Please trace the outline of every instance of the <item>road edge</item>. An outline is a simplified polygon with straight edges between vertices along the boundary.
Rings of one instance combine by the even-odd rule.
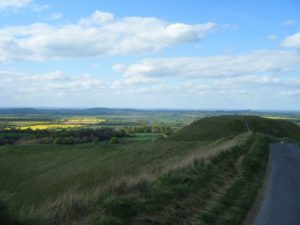
[[[271,142],[270,144],[269,142],[269,154],[266,171],[264,178],[264,179],[261,186],[258,190],[255,198],[251,206],[241,225],[253,225],[259,211],[260,211],[262,204],[265,195],[264,194],[269,182],[269,178],[272,170],[272,152],[270,149]]]

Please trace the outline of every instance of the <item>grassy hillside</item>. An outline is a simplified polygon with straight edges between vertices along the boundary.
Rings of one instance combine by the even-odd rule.
[[[218,224],[238,225],[247,211],[263,178],[268,154],[267,140],[265,136],[256,132],[283,137],[298,138],[299,127],[295,128],[293,124],[282,121],[276,121],[254,117],[229,117],[225,116],[200,120],[180,130],[169,138],[157,141],[132,141],[126,140],[117,144],[99,143],[95,144],[61,145],[8,145],[0,147],[0,215],[8,221],[14,221],[6,224],[16,224],[20,221],[28,225],[56,225],[87,224],[94,225],[151,224],[155,225],[164,224]],[[245,132],[249,130],[254,132]]]
[[[296,140],[300,140],[300,127],[291,121],[274,119],[267,119],[260,117],[248,117],[249,122],[249,126],[252,131],[270,135],[271,136],[278,138],[287,138]]]
[[[181,129],[173,135],[170,139],[175,140],[195,141],[202,140],[213,140],[221,138],[228,138],[242,133],[248,131],[256,132],[266,134],[276,137],[281,138],[287,137],[295,139],[300,139],[300,127],[293,123],[285,120],[271,119],[264,118],[255,116],[220,116],[216,117],[210,117],[199,120],[186,127]]]
[[[234,146],[238,143],[246,140],[247,136],[244,135],[232,140],[222,142],[218,141],[207,143],[200,142],[158,141],[140,142],[124,143],[111,145],[106,143],[93,144],[65,145],[9,145],[0,147],[0,199],[4,200],[8,204],[11,211],[23,220],[29,221],[33,218],[38,220],[46,214],[51,214],[48,219],[51,221],[56,217],[54,210],[48,210],[58,207],[60,208],[72,203],[73,200],[79,198],[81,203],[90,201],[108,188],[123,182],[130,183],[135,183],[142,179],[153,180],[160,175],[162,171],[169,171],[176,167],[186,166],[195,157],[205,157],[212,154],[216,154],[224,149]]]
[[[213,140],[226,137],[231,137],[247,131],[247,127],[246,126],[244,117],[236,116],[222,116],[218,117],[208,117],[197,121],[186,127],[181,129],[173,135],[170,139],[175,140],[195,141],[200,140]]]

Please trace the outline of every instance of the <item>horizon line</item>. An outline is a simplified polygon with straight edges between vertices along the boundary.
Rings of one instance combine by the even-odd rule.
[[[186,111],[268,111],[287,112],[291,111],[296,112],[300,112],[300,109],[247,109],[239,108],[241,109],[220,108],[175,108],[169,107],[171,108],[165,107],[148,107],[150,108],[144,107],[105,107],[107,106],[99,107],[101,106],[95,107],[69,107],[49,106],[1,106],[0,109],[42,109],[47,110],[45,109],[52,110],[58,109],[75,110],[79,110],[100,109],[105,109],[126,110],[148,110],[150,111],[155,110],[159,110],[163,111],[167,110]]]

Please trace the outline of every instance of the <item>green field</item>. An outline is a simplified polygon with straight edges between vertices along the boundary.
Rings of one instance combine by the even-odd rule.
[[[26,220],[32,216],[30,212],[34,211],[40,217],[47,212],[51,204],[68,204],[69,198],[76,196],[89,201],[103,191],[110,185],[117,184],[122,181],[129,182],[137,182],[138,180],[146,178],[153,179],[159,174],[162,169],[168,170],[171,165],[175,165],[187,157],[194,152],[202,149],[203,143],[199,142],[177,142],[170,141],[166,142],[148,142],[146,146],[144,142],[110,145],[105,143],[96,145],[90,144],[72,146],[60,145],[48,145],[4,146],[0,148],[0,161],[1,169],[0,174],[1,182],[0,192],[3,198],[7,200],[11,206],[13,211],[22,218]]]
[[[236,140],[228,142],[212,143],[208,145],[201,142],[178,142],[174,141],[160,142],[148,142],[145,146],[144,142],[110,145],[105,143],[94,145],[90,144],[73,146],[57,145],[47,145],[5,146],[0,148],[0,162],[1,168],[0,177],[1,187],[0,191],[1,195],[1,199],[5,199],[11,207],[11,211],[23,220],[30,222],[32,220],[36,221],[45,220],[45,215],[49,216],[50,222],[57,216],[53,210],[56,206],[62,210],[63,207],[74,203],[71,201],[80,201],[80,204],[91,204],[94,198],[101,195],[107,189],[118,185],[123,182],[131,184],[138,183],[143,180],[155,180],[160,175],[162,170],[167,171],[186,166],[190,164],[193,160],[215,154],[223,149],[233,145],[241,141]],[[215,146],[224,143],[224,147],[219,149]],[[207,152],[210,148],[212,153]]]
[[[263,180],[268,154],[267,142],[283,140],[300,141],[300,128],[291,122],[248,116],[224,116],[203,119],[177,131],[169,137],[164,136],[159,133],[133,133],[126,137],[117,138],[117,142],[113,144],[109,140],[82,144],[17,144],[0,146],[0,215],[11,225],[17,225],[23,223],[27,225],[69,225],[74,224],[101,225],[110,224],[115,225],[148,224],[152,225],[167,224],[190,224],[197,223],[206,225],[221,224],[239,225],[249,209]],[[1,135],[13,134],[9,132]]]
[[[164,137],[164,135],[159,133],[133,133],[135,134],[131,134],[130,137],[127,137],[121,138],[118,140],[122,143],[139,142],[150,141],[154,141],[156,140]]]

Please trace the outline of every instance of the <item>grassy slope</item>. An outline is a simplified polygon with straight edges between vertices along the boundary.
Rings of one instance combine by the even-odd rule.
[[[198,121],[180,130],[174,134],[171,138],[173,140],[184,140],[189,141],[204,140],[213,140],[224,137],[231,137],[246,131],[249,129],[254,132],[257,132],[270,135],[276,137],[287,137],[295,139],[299,139],[300,135],[300,128],[295,124],[291,122],[283,120],[279,120],[269,119],[264,118],[255,116],[220,116],[218,117],[209,117]]]
[[[194,157],[199,158],[209,156],[218,152],[225,148],[235,145],[246,137],[242,136],[235,140],[226,141],[220,146],[219,142],[207,144],[200,142],[186,142],[172,141],[150,142],[137,142],[130,144],[119,144],[115,145],[103,144],[92,145],[90,144],[70,146],[60,145],[45,145],[5,146],[0,149],[0,197],[8,202],[11,209],[19,217],[28,222],[30,218],[42,218],[47,212],[47,220],[51,221],[57,216],[54,208],[69,208],[73,203],[74,199],[82,204],[93,199],[105,191],[105,187],[112,185],[115,186],[123,181],[127,183],[136,183],[143,179],[152,180],[164,171],[172,170],[175,167],[183,167],[190,163]]]
[[[189,161],[189,156],[196,152],[206,151],[209,148],[215,149],[215,143],[210,143],[209,146],[202,142],[169,141],[149,142],[136,142],[130,143],[111,145],[105,143],[76,145],[71,146],[65,145],[11,145],[0,147],[0,199],[6,199],[14,212],[22,218],[33,217],[39,217],[56,204],[68,204],[70,199],[79,197],[82,199],[91,199],[103,192],[105,188],[111,184],[120,183],[123,179],[127,182],[135,182],[141,179],[153,179],[162,172],[160,170],[168,170],[179,162],[185,159]],[[235,142],[225,142],[234,145],[238,140]]]
[[[232,151],[207,164],[198,160],[209,157],[217,157],[222,148],[215,146],[219,144],[225,148],[231,148],[241,140],[228,141],[224,144],[224,140],[246,131],[245,119],[251,130],[264,132],[278,136],[287,136],[298,137],[299,130],[289,123],[269,120],[253,117],[217,117],[212,119],[201,120],[179,131],[167,140],[156,142],[140,142],[111,145],[103,143],[95,145],[88,144],[71,146],[57,145],[5,146],[0,148],[0,199],[4,199],[17,216],[28,223],[34,219],[32,224],[74,224],[79,221],[85,221],[85,224],[130,224],[134,223],[151,224],[174,224],[184,222],[188,224],[198,224],[194,221],[201,221],[205,224],[220,224],[213,220],[214,215],[224,211],[223,200],[227,204],[228,199],[235,199],[230,190],[245,190],[242,194],[252,189],[254,194],[259,181],[251,178],[248,186],[241,185],[237,178],[244,165],[255,159],[250,152],[255,152],[251,146],[261,144],[258,153],[265,153],[262,161],[267,154],[263,138],[255,137],[251,143]],[[237,199],[230,203],[232,206],[224,221],[230,221],[235,218],[241,219],[251,200],[251,196],[244,205]],[[259,177],[263,172],[263,167],[253,175]],[[244,209],[237,216],[233,216],[238,209]],[[248,162],[241,163],[248,153]],[[186,210],[194,207],[196,212],[190,212]],[[258,160],[257,164],[264,162]],[[206,205],[204,207],[196,204]],[[238,223],[227,223],[231,225]]]
[[[268,154],[268,147],[267,143],[262,136],[255,135],[245,144],[231,149],[211,158],[211,160],[206,161],[194,159],[193,163],[183,168],[177,169],[161,175],[158,179],[151,183],[147,182],[140,182],[134,185],[123,186],[121,190],[114,190],[110,191],[108,196],[101,198],[96,202],[102,210],[97,217],[92,220],[94,224],[104,225],[106,224],[123,225],[140,224],[156,225],[161,224],[169,225],[173,224],[236,225],[240,224],[248,209],[255,197],[257,188],[260,186],[265,170]]]
[[[99,144],[95,145],[90,144],[69,146],[65,145],[47,145],[7,146],[0,148],[0,166],[1,164],[0,176],[1,190],[8,190],[17,194],[14,197],[21,203],[27,205],[33,202],[39,201],[43,202],[50,196],[58,197],[61,192],[74,189],[83,190],[93,189],[96,186],[102,186],[107,183],[110,179],[117,179],[125,175],[135,176],[148,167],[151,168],[155,165],[157,166],[162,162],[174,154],[179,156],[185,154],[195,147],[196,143],[179,143],[168,143],[160,145],[162,150],[153,147],[154,143],[149,143],[146,145],[139,143],[120,145]],[[35,190],[34,194],[31,193],[34,188]],[[157,151],[152,150],[157,149]]]
[[[226,116],[219,117],[210,117],[199,120],[184,128],[175,133],[171,138],[173,140],[184,140],[188,141],[203,140],[213,140],[225,137],[234,136],[243,132],[247,132],[247,128],[244,125],[244,120],[242,117]]]

